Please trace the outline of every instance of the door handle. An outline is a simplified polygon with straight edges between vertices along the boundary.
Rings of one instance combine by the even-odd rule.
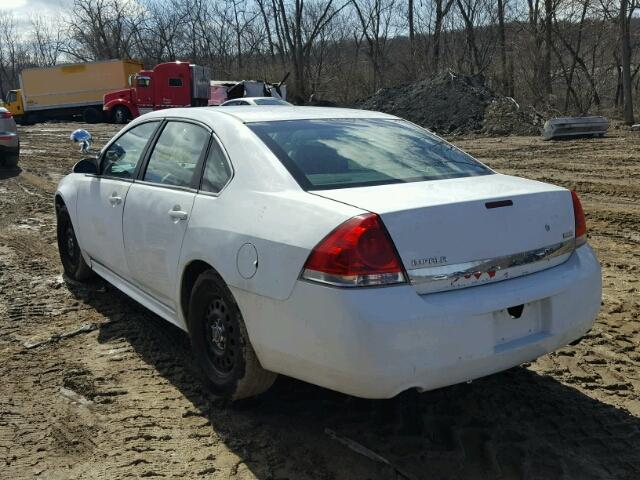
[[[174,208],[168,211],[169,216],[174,219],[178,221],[181,220],[186,220],[188,217],[188,213],[185,211],[180,210],[180,206],[175,206]]]
[[[118,196],[116,192],[113,192],[111,196],[110,195],[109,200],[112,206],[114,206],[114,207],[119,204],[122,203],[122,197]]]

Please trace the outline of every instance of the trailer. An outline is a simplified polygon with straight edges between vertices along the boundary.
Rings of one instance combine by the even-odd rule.
[[[6,100],[6,107],[12,114],[18,123],[33,123],[52,119],[63,120],[81,117],[87,123],[95,123],[103,120],[103,96],[110,91],[126,87],[130,76],[140,70],[143,66],[140,62],[128,60],[111,60],[85,63],[65,64],[50,67],[24,69],[20,75],[20,89],[9,91]]]

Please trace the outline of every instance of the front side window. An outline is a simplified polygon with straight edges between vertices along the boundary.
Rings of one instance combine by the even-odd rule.
[[[226,184],[231,176],[231,170],[226,160],[221,148],[216,141],[213,141],[207,159],[203,176],[201,190],[213,193],[219,193]]]
[[[126,132],[107,148],[102,156],[101,163],[101,173],[106,176],[130,179],[134,178],[136,168],[141,158],[146,145],[158,126],[160,122],[149,122],[134,127]]]
[[[312,119],[253,123],[247,125],[269,147],[303,188],[310,190],[341,188],[464,177],[491,174],[491,170],[460,150],[425,130],[403,120],[385,119]]]
[[[160,135],[151,155],[144,176],[145,181],[167,185],[186,187],[191,185],[194,172],[199,159],[205,147],[209,142],[210,134],[205,128],[194,124],[176,121],[170,121],[165,127]]]
[[[144,87],[149,87],[151,82],[151,78],[149,77],[137,77],[137,79],[136,83],[137,87],[141,87],[146,88]]]
[[[182,84],[182,79],[178,78],[169,78],[169,86],[172,87],[182,87],[183,83]]]
[[[9,103],[17,101],[17,93],[14,91],[9,91],[7,95],[7,103]]]

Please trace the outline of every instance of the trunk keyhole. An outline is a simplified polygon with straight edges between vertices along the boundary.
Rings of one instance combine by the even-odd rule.
[[[512,319],[517,319],[521,317],[524,308],[524,304],[521,304],[521,305],[509,307],[507,310]]]

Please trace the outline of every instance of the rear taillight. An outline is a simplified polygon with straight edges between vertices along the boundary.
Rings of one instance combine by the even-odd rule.
[[[12,118],[12,114],[9,112],[0,112],[0,119],[8,119]]]
[[[576,192],[574,191],[571,192],[573,205],[575,224],[575,243],[576,247],[577,247],[587,242],[587,232],[586,221],[583,209],[579,198]]]
[[[302,274],[303,279],[344,287],[384,285],[402,283],[406,281],[404,270],[396,250],[390,237],[378,215],[369,213],[354,217],[339,226],[326,237],[314,248],[306,262]]]

